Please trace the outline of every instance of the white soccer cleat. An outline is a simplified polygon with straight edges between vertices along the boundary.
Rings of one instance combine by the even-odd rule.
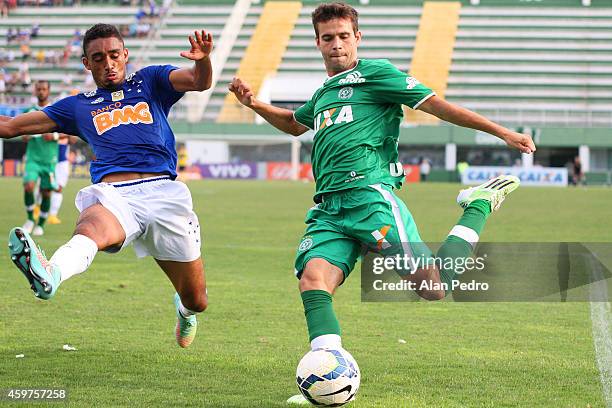
[[[457,203],[464,209],[472,202],[479,199],[489,201],[491,206],[491,211],[497,211],[507,195],[519,187],[520,181],[518,177],[510,175],[502,175],[491,179],[484,183],[478,186],[466,189],[460,191],[457,197]]]
[[[33,229],[31,235],[34,236],[40,236],[44,235],[44,229],[40,225],[36,225]]]
[[[30,234],[32,233],[34,228],[36,225],[34,221],[28,219],[23,225],[22,228],[24,230],[28,233]]]

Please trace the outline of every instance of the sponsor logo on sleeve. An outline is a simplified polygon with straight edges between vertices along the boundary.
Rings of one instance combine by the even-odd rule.
[[[406,77],[406,82],[407,86],[406,87],[407,90],[410,90],[414,88],[421,83],[415,78],[408,76],[410,77]]]

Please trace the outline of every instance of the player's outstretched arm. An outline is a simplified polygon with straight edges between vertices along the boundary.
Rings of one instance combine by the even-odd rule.
[[[435,116],[443,120],[459,126],[466,127],[482,131],[496,136],[505,141],[509,146],[517,149],[524,153],[533,153],[536,149],[534,142],[529,135],[515,132],[493,122],[479,114],[454,104],[448,102],[437,96],[433,96],[420,105],[418,109]]]
[[[52,120],[42,111],[34,111],[25,113],[12,118],[2,117],[0,120],[0,138],[6,139],[24,135],[42,134],[52,132],[57,128],[57,124]]]
[[[194,67],[187,69],[178,69],[171,72],[169,78],[175,90],[179,92],[196,91],[203,91],[209,89],[212,83],[212,67],[210,59],[210,54],[213,48],[213,39],[212,34],[202,30],[201,32],[195,31],[193,36],[188,36],[191,47],[189,51],[184,51],[180,53],[181,56],[190,60],[194,61]]]
[[[306,132],[308,128],[295,120],[293,111],[267,104],[256,99],[250,86],[239,78],[234,78],[229,85],[229,91],[233,92],[240,103],[250,108],[265,119],[268,122],[278,129],[291,135],[298,136]]]

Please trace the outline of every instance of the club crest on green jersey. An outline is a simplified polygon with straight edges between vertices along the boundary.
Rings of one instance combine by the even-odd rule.
[[[338,98],[341,99],[346,100],[351,98],[353,94],[353,88],[351,87],[343,87],[338,93]]]
[[[299,251],[305,251],[311,248],[313,244],[313,242],[312,238],[308,237],[304,237],[299,246]]]

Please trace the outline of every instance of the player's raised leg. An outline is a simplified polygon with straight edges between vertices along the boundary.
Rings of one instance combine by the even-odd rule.
[[[11,259],[28,280],[36,296],[43,299],[51,299],[62,282],[77,274],[84,272],[91,264],[98,251],[121,246],[126,236],[121,224],[111,212],[99,203],[84,210],[80,215],[73,237],[58,249],[49,261],[27,232],[21,228],[14,228],[9,235],[9,248]]]
[[[176,309],[177,321],[175,332],[177,343],[184,348],[190,346],[194,339],[197,331],[197,323],[196,314],[202,312],[207,308],[208,304],[205,275],[202,259],[198,258],[197,260],[190,262],[181,262],[162,260],[155,260],[166,274],[175,288],[174,304]]]
[[[516,176],[503,175],[494,178],[478,186],[461,190],[457,198],[457,203],[464,208],[464,212],[457,223],[451,230],[437,254],[438,259],[456,259],[469,257],[478,241],[485,224],[491,212],[499,209],[506,196],[520,186],[520,181]],[[440,278],[449,289],[456,274],[453,269],[441,269]]]

